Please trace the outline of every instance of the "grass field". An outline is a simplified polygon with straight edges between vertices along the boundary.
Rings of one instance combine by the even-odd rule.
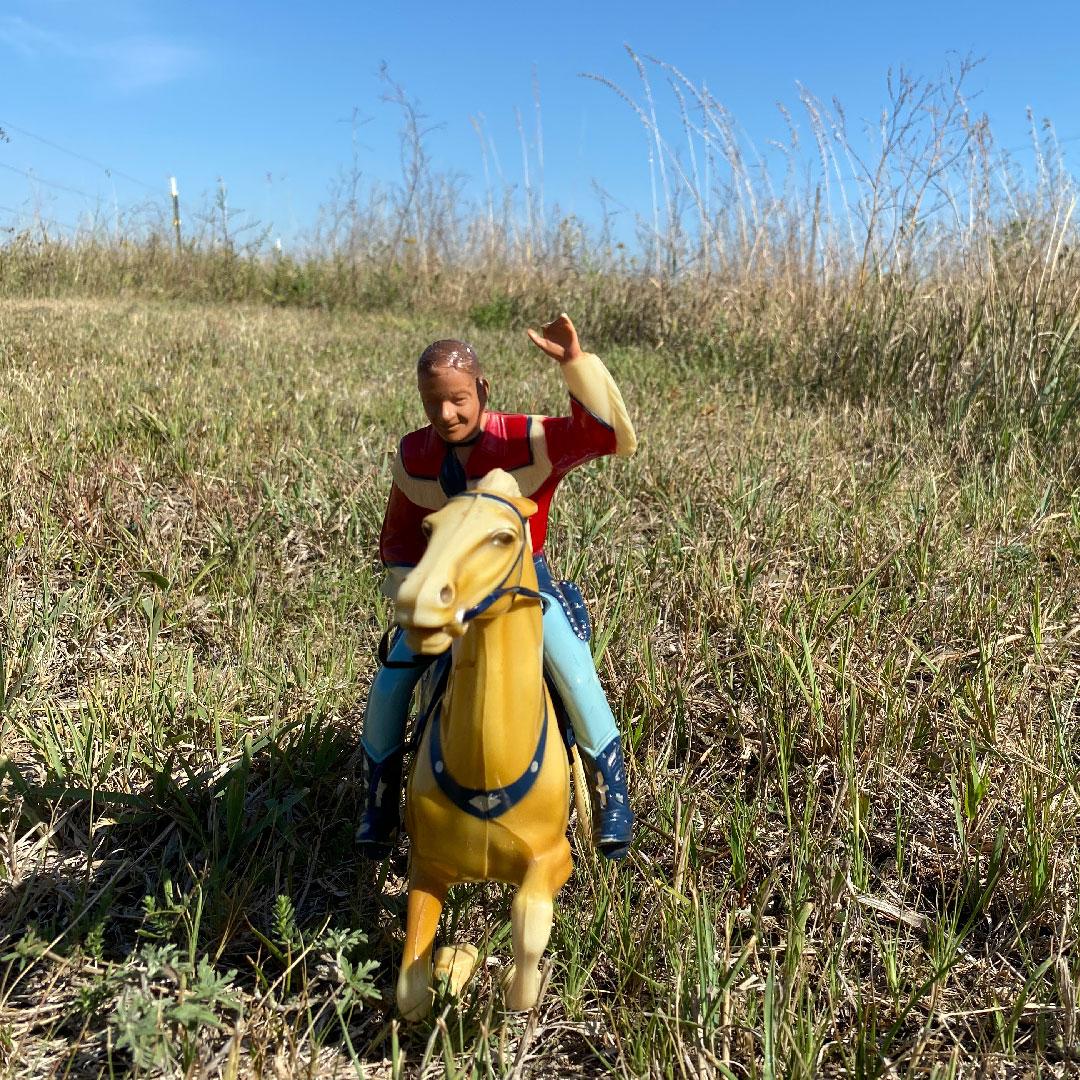
[[[558,372],[525,341],[523,323],[488,329],[454,319],[113,298],[0,301],[0,1076],[671,1076],[1062,1076],[1077,1068],[1078,858],[1080,504],[1072,414],[1055,405],[1056,427],[992,423],[983,408],[928,407],[926,396],[806,390],[770,374],[769,358],[621,347],[603,349],[642,437],[634,460],[599,463],[568,479],[556,504],[548,554],[591,600],[599,670],[628,741],[631,783],[641,824],[633,857],[616,870],[576,843],[576,873],[557,904],[549,988],[535,1017],[501,1014],[497,976],[509,953],[506,892],[479,886],[451,897],[445,933],[479,943],[490,956],[462,1002],[440,1001],[433,1022],[399,1027],[391,1009],[402,930],[404,861],[378,869],[359,860],[351,843],[360,797],[354,752],[377,639],[386,618],[374,548],[397,437],[422,421],[410,368],[433,337],[469,336],[487,362],[497,408],[562,411]]]

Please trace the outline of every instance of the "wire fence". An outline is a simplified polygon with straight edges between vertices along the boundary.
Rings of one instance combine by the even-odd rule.
[[[20,207],[0,203],[0,214],[11,215],[8,222],[0,222],[0,232],[12,235],[31,231],[45,235],[64,233],[73,238],[103,236],[111,230],[114,239],[122,230],[131,230],[135,223],[135,210],[126,199],[123,206],[116,188],[117,180],[145,192],[140,208],[144,226],[149,218],[156,228],[170,212],[168,191],[165,183],[154,185],[125,170],[5,119],[0,119],[0,132],[6,133],[9,144],[13,134],[55,151],[96,170],[112,188],[110,192],[93,192],[68,180],[42,174],[35,166],[24,167],[0,160],[0,170],[23,179],[27,186],[26,205]],[[41,188],[81,200],[83,206],[80,219],[75,223],[42,207]]]

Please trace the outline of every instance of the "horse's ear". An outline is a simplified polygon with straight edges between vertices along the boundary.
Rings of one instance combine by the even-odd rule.
[[[522,496],[517,481],[512,475],[501,469],[494,469],[474,484],[473,490],[493,495],[504,500],[514,506],[526,520],[537,512],[537,504],[528,498]]]
[[[533,501],[523,496],[512,497],[507,500],[515,507],[524,519],[530,518],[537,512],[538,508],[537,504]]]

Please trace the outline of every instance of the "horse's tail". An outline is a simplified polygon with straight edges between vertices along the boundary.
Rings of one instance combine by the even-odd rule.
[[[577,813],[577,829],[582,843],[592,844],[592,808],[588,794],[587,783],[579,751],[576,745],[572,748],[572,760],[574,803]]]

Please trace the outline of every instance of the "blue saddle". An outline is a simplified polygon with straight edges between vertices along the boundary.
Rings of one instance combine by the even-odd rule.
[[[562,608],[576,636],[583,641],[591,641],[592,631],[590,618],[580,589],[574,582],[567,580],[555,581],[543,555],[534,556],[534,562],[537,574],[539,592],[554,597]]]

